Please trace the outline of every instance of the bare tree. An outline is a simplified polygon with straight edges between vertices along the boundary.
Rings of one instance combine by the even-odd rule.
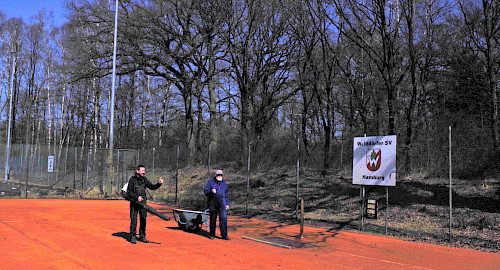
[[[249,141],[257,140],[261,137],[266,126],[275,115],[279,107],[291,96],[295,94],[295,89],[289,89],[288,84],[291,74],[291,70],[296,48],[288,36],[290,13],[286,13],[280,1],[265,1],[243,0],[234,2],[227,24],[228,31],[224,38],[228,52],[228,61],[231,66],[231,77],[238,85],[242,142],[242,150],[247,148]],[[244,156],[241,161],[246,163]]]
[[[302,95],[303,108],[302,115],[302,131],[303,141],[307,152],[307,140],[304,139],[307,120],[310,117],[317,122],[322,131],[323,145],[323,166],[322,173],[325,175],[331,164],[331,148],[334,135],[336,104],[338,104],[335,93],[337,88],[335,79],[339,72],[338,67],[338,46],[337,39],[333,33],[332,29],[332,25],[328,23],[323,13],[319,12],[318,7],[312,0],[304,5],[298,5],[293,8],[300,11],[295,18],[295,22],[292,27],[294,35],[300,45],[303,57],[299,59],[297,67],[300,87]]]
[[[458,1],[465,21],[465,29],[469,37],[472,41],[476,49],[482,53],[484,57],[484,65],[488,82],[488,89],[491,99],[491,107],[493,108],[491,116],[493,132],[493,147],[496,152],[500,146],[499,106],[497,90],[497,75],[500,61],[498,55],[498,42],[500,35],[500,8],[498,0],[482,0],[481,3],[474,1]]]
[[[402,66],[401,56],[400,27],[401,21],[398,1],[392,2],[387,2],[383,0],[369,1],[335,0],[333,1],[325,1],[324,11],[329,19],[344,36],[365,52],[367,56],[372,62],[384,84],[381,90],[385,91],[385,100],[387,115],[387,132],[394,135],[396,130],[395,122],[397,110],[396,109],[396,95],[398,86],[404,78],[405,74],[405,70]]]
[[[24,39],[24,29],[25,25],[21,19],[9,19],[2,24],[2,39],[4,42],[2,46],[3,51],[9,54],[10,61],[16,61],[15,69],[13,75],[11,69],[7,69],[8,78],[13,77],[13,87],[11,95],[6,100],[6,106],[12,98],[12,113],[11,142],[16,142],[20,141],[16,127],[18,123],[17,119],[20,117],[19,109],[20,89],[20,82],[25,73],[25,69],[23,69],[24,64],[23,53],[25,40]]]

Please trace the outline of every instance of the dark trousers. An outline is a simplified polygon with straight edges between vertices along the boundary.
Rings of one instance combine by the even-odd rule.
[[[218,217],[219,215],[219,224],[221,235],[222,237],[227,236],[227,210],[223,208],[222,210],[219,206],[214,209],[210,209],[209,214],[210,212],[210,235],[215,236],[217,215]]]
[[[130,234],[133,236],[137,235],[136,234],[137,222],[137,214],[139,214],[140,221],[139,236],[141,237],[145,237],[146,235],[146,226],[147,210],[143,207],[140,205],[131,202],[130,207],[130,217],[131,221],[130,228]]]

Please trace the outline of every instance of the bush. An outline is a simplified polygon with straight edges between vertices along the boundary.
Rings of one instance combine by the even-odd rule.
[[[250,187],[253,188],[258,188],[263,187],[265,186],[265,182],[260,179],[254,180],[256,179],[251,179],[250,182]]]
[[[495,226],[495,222],[493,218],[488,216],[484,216],[477,219],[477,218],[473,220],[473,224],[480,230],[486,229],[490,229],[494,227]]]

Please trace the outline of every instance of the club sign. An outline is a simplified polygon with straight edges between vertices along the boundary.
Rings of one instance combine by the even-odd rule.
[[[364,185],[395,186],[396,178],[396,138],[395,134],[390,136],[360,137],[354,137],[353,154],[353,184]]]
[[[54,156],[48,156],[48,167],[47,171],[49,172],[53,172],[54,170]]]

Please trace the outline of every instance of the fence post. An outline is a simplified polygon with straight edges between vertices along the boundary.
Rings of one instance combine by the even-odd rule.
[[[365,193],[364,186],[362,185],[360,185],[360,195],[361,199],[360,214],[360,231],[363,231],[364,223],[364,201]],[[364,137],[366,137],[366,133],[365,132]]]
[[[365,192],[363,184],[362,186],[361,184],[360,189],[361,204],[360,209],[360,231],[363,231],[364,223],[364,204]]]
[[[75,154],[74,171],[75,169],[74,174],[74,178],[73,189],[75,193],[76,191],[76,185],[77,171],[78,167],[77,166],[78,163],[77,162],[78,157],[77,152],[77,148],[75,145]]]
[[[450,125],[449,127],[449,239],[450,243],[452,239],[452,129]]]
[[[175,191],[175,205],[177,205],[178,199],[178,183],[179,165],[179,157],[180,147],[178,144],[177,150],[176,167],[176,174]]]
[[[64,170],[64,174],[68,173],[67,172],[67,165],[68,151],[68,147],[70,146],[66,145],[65,157]]]
[[[140,149],[137,149],[136,162],[136,166],[140,164],[140,156],[139,158],[140,154]]]
[[[303,239],[304,225],[304,200],[305,199],[301,198],[301,207],[300,224],[300,239]]]
[[[51,173],[47,171],[47,186],[50,187],[50,183],[51,185],[50,180]],[[40,166],[38,167],[42,168],[42,166]],[[50,155],[50,154],[51,153],[47,154]],[[42,173],[44,172],[43,170]],[[48,159],[48,156],[47,157]],[[49,189],[50,191],[50,188]]]
[[[296,176],[297,174],[296,185],[296,218],[298,218],[299,197],[299,180],[300,162],[299,164],[300,156],[300,139],[301,138],[297,137],[297,151],[298,149],[297,156],[297,171]]]
[[[120,149],[118,149],[117,152],[117,164],[116,175],[115,179],[116,179],[117,190],[117,194],[119,194],[119,192],[122,186],[123,186],[120,175]]]
[[[248,148],[248,154],[247,171],[247,186],[246,203],[246,215],[248,215],[249,199],[250,188],[249,185],[250,170],[251,154],[251,143],[249,143]]]
[[[86,181],[88,184],[89,176],[89,169],[90,153],[91,155],[90,151],[88,151],[87,156],[86,171]],[[85,185],[82,184],[82,185],[85,189]]]
[[[153,166],[152,170],[153,168],[153,176],[155,173],[155,149],[153,146],[153,153],[152,168]]]
[[[29,156],[31,148],[31,146],[30,145],[26,145],[25,153],[24,154],[25,158],[26,166],[24,173],[25,179],[25,198],[29,197],[28,196],[28,182],[30,170],[30,160]]]

